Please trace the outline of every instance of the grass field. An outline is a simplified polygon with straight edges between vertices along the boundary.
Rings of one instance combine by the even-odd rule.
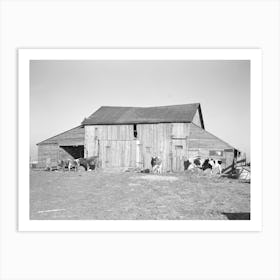
[[[36,171],[30,170],[30,218],[38,220],[66,219],[111,220],[119,219],[123,220],[140,219],[146,220],[157,219],[175,219],[190,220],[201,219],[205,220],[222,219],[250,219],[250,184],[231,179],[215,177],[203,174],[194,174],[190,173],[159,175],[145,174],[130,172],[106,172],[102,171],[80,172],[58,172]]]

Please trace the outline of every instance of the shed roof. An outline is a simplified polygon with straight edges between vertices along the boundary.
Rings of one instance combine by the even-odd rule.
[[[151,107],[124,107],[102,106],[95,112],[83,121],[82,125],[122,124],[147,123],[159,123],[182,122],[192,122],[192,121],[198,108],[202,119],[201,109],[199,103],[192,103],[194,104],[173,105],[169,106]]]
[[[57,144],[61,146],[71,146],[84,145],[84,140],[85,136],[84,127],[81,125],[78,126],[66,131],[47,139],[38,143],[37,145],[46,144]]]

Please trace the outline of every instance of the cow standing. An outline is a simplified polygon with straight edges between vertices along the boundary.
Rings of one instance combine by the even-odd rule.
[[[155,173],[161,174],[162,172],[162,161],[160,157],[155,156],[154,158],[153,156],[151,160],[152,172]]]
[[[66,167],[67,168],[69,172],[70,170],[71,172],[72,167],[74,167],[74,170],[77,171],[78,171],[78,163],[76,159],[69,159],[65,160],[60,160],[57,165],[61,167],[64,172]]]
[[[94,156],[86,158],[81,158],[77,159],[78,165],[78,166],[82,166],[84,167],[86,171],[95,170],[98,166],[98,156]]]

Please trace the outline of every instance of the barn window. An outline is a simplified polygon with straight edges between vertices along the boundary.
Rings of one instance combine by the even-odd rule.
[[[175,149],[183,149],[183,146],[181,145],[177,145],[176,144]]]
[[[98,128],[95,128],[95,140],[99,139],[98,138]]]
[[[134,138],[137,138],[137,125],[135,124],[134,123],[133,128]]]
[[[146,153],[151,153],[151,147],[146,147]]]
[[[209,156],[223,156],[223,151],[219,150],[210,150],[209,152]]]

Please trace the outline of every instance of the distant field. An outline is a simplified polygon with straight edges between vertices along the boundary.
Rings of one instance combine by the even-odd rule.
[[[30,218],[38,220],[66,219],[110,220],[124,220],[139,219],[144,220],[173,219],[190,220],[201,219],[205,220],[238,219],[250,219],[250,184],[231,179],[213,177],[202,174],[194,174],[190,173],[159,175],[145,174],[129,172],[105,172],[101,171],[81,172],[60,172],[30,171]]]

